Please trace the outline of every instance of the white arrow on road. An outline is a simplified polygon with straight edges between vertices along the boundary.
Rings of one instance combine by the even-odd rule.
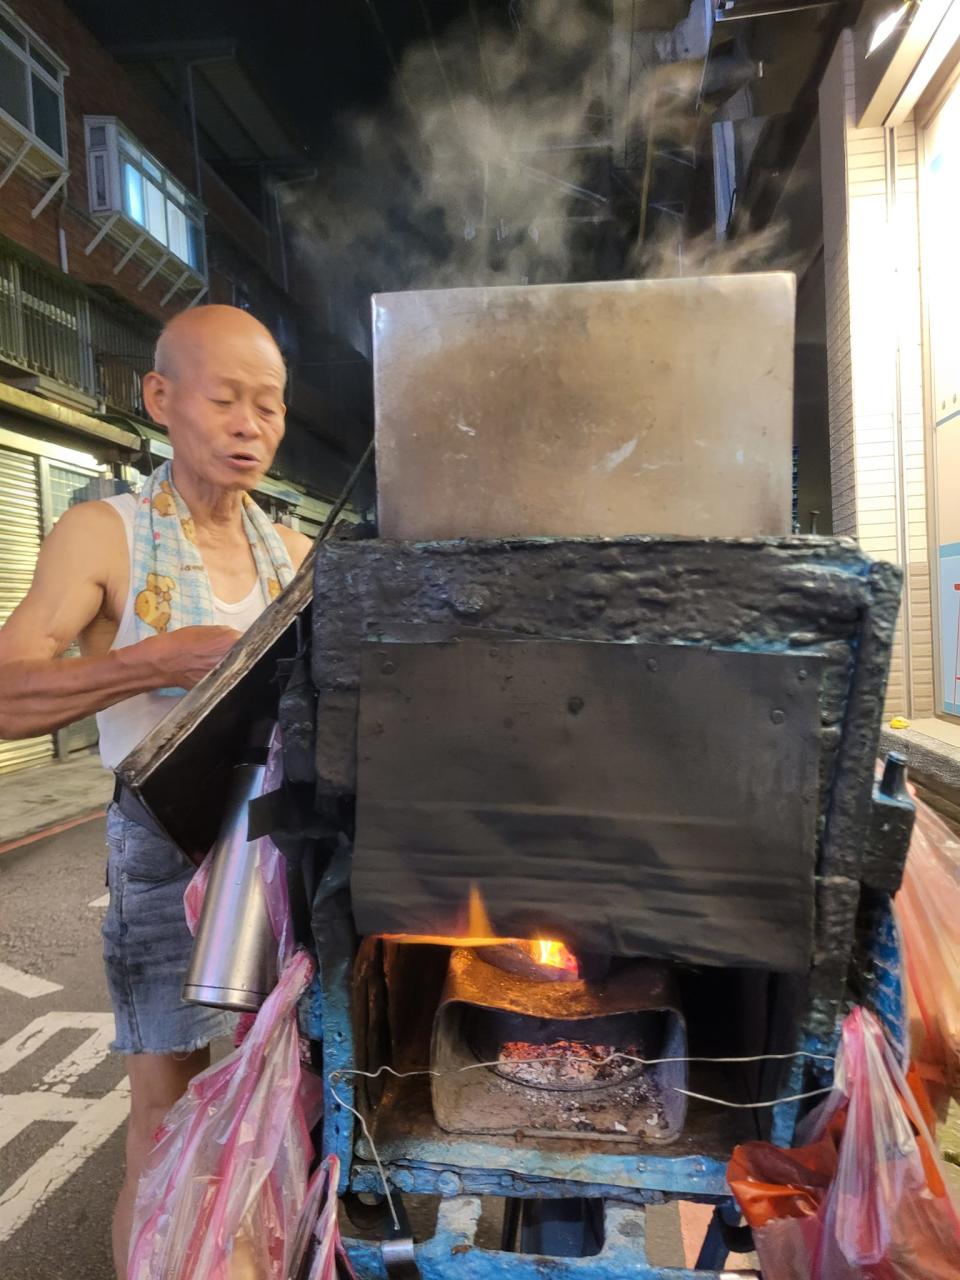
[[[52,994],[63,989],[62,986],[23,972],[0,962],[0,987],[21,996],[32,999]]]

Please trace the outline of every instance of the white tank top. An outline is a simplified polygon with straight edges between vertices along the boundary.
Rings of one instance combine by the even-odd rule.
[[[179,701],[177,697],[150,691],[130,697],[98,713],[97,718],[101,759],[106,768],[113,770]],[[134,608],[133,560],[133,529],[137,498],[132,494],[124,494],[105,499],[118,513],[123,521],[131,569],[129,586],[123,614],[111,649],[122,648],[137,642]],[[249,594],[239,602],[228,604],[214,597],[215,623],[244,632],[264,610],[267,604],[258,580]]]

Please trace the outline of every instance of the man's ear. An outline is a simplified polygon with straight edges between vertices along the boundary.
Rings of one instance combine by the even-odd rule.
[[[159,425],[167,427],[167,411],[169,395],[169,384],[167,379],[157,371],[153,370],[147,373],[143,379],[143,397],[145,407],[150,418]]]

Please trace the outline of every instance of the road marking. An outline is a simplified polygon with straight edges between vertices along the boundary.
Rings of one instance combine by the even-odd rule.
[[[96,1100],[64,1099],[47,1094],[50,1103],[83,1102],[83,1111],[76,1106],[71,1109],[76,1118],[70,1130],[6,1190],[0,1194],[0,1243],[8,1238],[79,1169],[94,1152],[115,1133],[127,1117],[129,1106],[129,1084],[124,1081],[104,1097]],[[19,1098],[2,1099],[16,1103]]]
[[[94,908],[105,908],[109,905],[110,897],[110,893],[108,890],[105,894],[89,903],[87,907]]]
[[[27,1093],[14,1095],[0,1095],[0,1149],[7,1145],[31,1124],[40,1121],[48,1121],[64,1123],[75,1123],[88,1110],[90,1099],[66,1098],[56,1095],[40,1093]]]
[[[113,1023],[112,1015],[99,1012],[68,1013],[60,1012],[51,1012],[37,1018],[0,1046],[0,1076],[34,1053],[61,1030],[90,1030],[103,1039],[103,1045],[100,1057],[105,1056],[110,1037],[108,1033]],[[67,1064],[73,1064],[94,1037],[92,1036],[47,1075],[52,1076]],[[73,1079],[97,1063],[92,1060],[81,1072],[77,1072]]]
[[[62,990],[62,986],[23,972],[0,962],[0,987],[29,999],[33,999],[49,995]]]
[[[81,1076],[93,1070],[108,1054],[110,1044],[114,1038],[115,1028],[113,1016],[109,1014],[100,1015],[102,1020],[93,1033],[64,1059],[44,1075],[41,1090],[49,1088],[55,1093],[66,1094]]]
[[[97,1012],[51,1012],[37,1018],[0,1046],[0,1074],[6,1073],[32,1055],[60,1031],[69,1029],[91,1032],[81,1043],[46,1073],[36,1091],[0,1096],[0,1150],[34,1122],[47,1120],[71,1125],[53,1146],[34,1162],[12,1185],[0,1193],[0,1243],[9,1238],[123,1123],[129,1111],[129,1083],[125,1079],[101,1099],[63,1096],[83,1076],[92,1070],[106,1057],[113,1030],[113,1015]]]

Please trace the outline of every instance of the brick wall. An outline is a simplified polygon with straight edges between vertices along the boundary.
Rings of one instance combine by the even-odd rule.
[[[932,628],[926,534],[926,499],[916,134],[912,122],[893,130],[856,128],[856,65],[852,33],[843,33],[821,87],[820,108],[827,316],[827,341],[834,531],[855,536],[866,552],[902,564],[907,578],[891,669],[887,709],[893,713],[930,714],[933,709]]]
[[[35,220],[30,213],[48,186],[17,172],[0,191],[0,231],[52,265],[59,266],[58,224],[62,223],[66,234],[70,274],[87,284],[105,286],[157,319],[164,320],[190,299],[182,292],[163,309],[159,304],[171,285],[158,277],[143,289],[138,287],[150,268],[136,257],[117,275],[113,271],[123,251],[107,237],[89,256],[84,252],[100,225],[89,216],[83,119],[85,115],[115,116],[191,191],[196,187],[192,142],[138,90],[128,75],[61,0],[7,0],[25,23],[68,65],[70,73],[64,82],[69,175],[64,202],[57,196]],[[267,232],[211,170],[203,166],[203,198],[210,220],[258,264],[269,261]],[[210,301],[232,301],[231,281],[210,270]]]

